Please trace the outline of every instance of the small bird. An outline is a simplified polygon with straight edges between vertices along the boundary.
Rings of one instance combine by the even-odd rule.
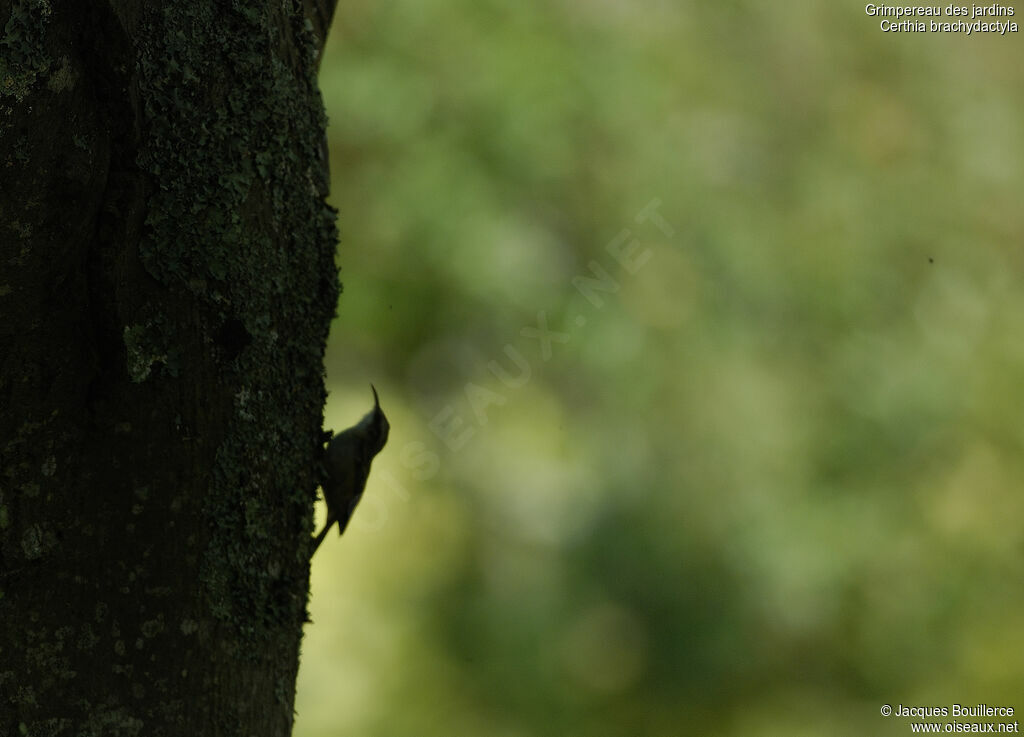
[[[324,463],[325,474],[321,484],[328,514],[324,528],[315,538],[313,552],[317,549],[334,523],[338,523],[339,535],[343,534],[363,493],[373,459],[382,449],[387,442],[390,426],[379,404],[379,400],[375,387],[371,384],[375,402],[375,407],[355,425],[334,436],[326,449]]]

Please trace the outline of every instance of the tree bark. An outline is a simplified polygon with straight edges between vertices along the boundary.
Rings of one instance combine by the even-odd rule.
[[[0,0],[0,571],[0,736],[289,735],[301,629],[306,617],[312,509],[322,448],[323,350],[337,295],[334,213],[324,202],[328,187],[323,108],[314,78],[334,3],[329,0]]]

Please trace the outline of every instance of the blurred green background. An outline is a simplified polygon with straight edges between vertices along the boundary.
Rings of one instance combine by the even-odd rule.
[[[340,211],[342,294],[328,352],[327,426],[340,430],[369,410],[373,380],[392,424],[391,441],[374,465],[366,497],[344,539],[330,538],[313,561],[311,606],[297,694],[296,737],[365,737],[908,734],[910,720],[879,715],[880,705],[1024,705],[1024,420],[1024,251],[1024,55],[1019,36],[883,33],[861,4],[807,0],[795,3],[634,1],[354,0],[339,5],[320,78],[330,122],[333,203]],[[598,277],[618,290],[580,293],[578,276]],[[553,332],[549,354],[534,334],[541,314]],[[663,220],[641,217],[650,204]]]

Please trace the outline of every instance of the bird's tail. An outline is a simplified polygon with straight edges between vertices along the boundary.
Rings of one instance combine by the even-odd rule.
[[[328,518],[324,526],[324,527],[314,540],[313,550],[311,554],[311,558],[325,538],[328,532],[333,525],[335,521],[333,518]]]

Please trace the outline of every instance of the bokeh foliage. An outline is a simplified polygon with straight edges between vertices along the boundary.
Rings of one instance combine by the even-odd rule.
[[[375,464],[364,504],[344,539],[330,538],[313,561],[313,594],[299,683],[296,736],[543,736],[904,734],[907,720],[879,717],[882,703],[1024,705],[1024,551],[1023,292],[1024,66],[1019,37],[883,33],[861,6],[812,0],[794,3],[433,0],[341,4],[320,75],[330,122],[333,201],[340,211],[343,293],[329,351],[328,426],[346,427],[368,409],[374,380],[392,424],[391,443]],[[594,260],[620,285],[595,308],[572,284]],[[606,249],[626,228],[651,259],[631,274]],[[521,328],[536,328],[540,311],[566,341],[552,343],[549,358]],[[506,345],[530,367],[523,386],[503,386],[488,363],[518,372]],[[454,451],[430,428],[460,421],[471,436]],[[668,228],[635,217],[656,198]]]

